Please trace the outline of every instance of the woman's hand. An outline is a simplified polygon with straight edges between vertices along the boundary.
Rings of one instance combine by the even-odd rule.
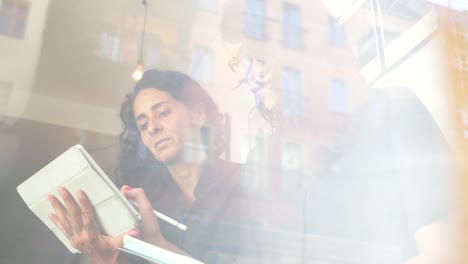
[[[133,188],[129,186],[123,186],[120,191],[125,195],[128,200],[133,200],[137,203],[138,207],[137,209],[142,217],[142,221],[140,223],[138,227],[140,234],[139,236],[142,240],[155,245],[161,246],[164,240],[165,240],[160,230],[158,220],[153,211],[152,205],[151,204],[142,188]]]
[[[173,252],[179,254],[189,256],[186,252],[165,239],[161,232],[159,225],[158,220],[154,212],[151,204],[142,188],[137,188],[133,189],[129,186],[123,186],[121,189],[122,193],[127,197],[127,199],[133,200],[137,203],[139,212],[142,217],[142,221],[138,227],[139,231],[139,238],[146,242],[157,246]]]
[[[55,196],[51,195],[48,198],[55,211],[55,214],[51,213],[49,217],[61,230],[70,240],[73,247],[90,257],[93,262],[102,264],[106,263],[116,263],[119,256],[119,252],[118,248],[122,246],[124,234],[114,237],[104,235],[99,232],[97,224],[95,220],[95,216],[93,207],[87,196],[81,189],[76,192],[79,204],[77,204],[67,189],[63,188],[59,188],[59,193],[65,204],[64,206]],[[132,235],[137,235],[138,230],[131,230],[125,234]]]

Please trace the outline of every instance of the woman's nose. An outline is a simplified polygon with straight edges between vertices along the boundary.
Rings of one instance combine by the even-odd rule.
[[[162,130],[162,126],[161,126],[160,122],[159,122],[156,120],[151,120],[148,125],[149,125],[148,129],[150,134],[157,134]]]

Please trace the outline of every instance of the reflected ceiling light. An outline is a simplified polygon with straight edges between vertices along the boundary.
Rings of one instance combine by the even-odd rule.
[[[143,67],[143,63],[140,61],[139,61],[136,68],[132,74],[132,78],[136,81],[140,80],[142,78],[144,71]]]
[[[147,10],[147,2],[146,0],[142,0],[142,5],[144,6],[145,10],[143,26],[140,49],[139,53],[139,57],[136,68],[132,74],[132,78],[136,81],[140,80],[142,78],[144,71],[144,66],[142,56],[143,58],[143,54],[145,35],[146,30]]]

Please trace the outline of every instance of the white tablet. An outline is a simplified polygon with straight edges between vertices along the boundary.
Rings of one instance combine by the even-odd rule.
[[[18,192],[27,205],[63,243],[72,253],[79,253],[79,251],[72,247],[70,241],[52,221],[48,218],[48,214],[55,212],[47,198],[49,194],[54,194],[62,203],[63,201],[58,192],[58,187],[64,187],[68,189],[77,202],[76,190],[80,189],[86,192],[91,202],[95,209],[96,217],[100,227],[101,232],[106,235],[115,236],[125,232],[137,226],[141,220],[141,216],[139,214],[81,145],[76,145],[66,151],[39,171],[17,187]]]

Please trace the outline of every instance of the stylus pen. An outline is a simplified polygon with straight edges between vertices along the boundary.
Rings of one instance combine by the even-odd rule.
[[[153,210],[154,214],[160,219],[184,231],[188,230],[187,229],[187,226],[165,215],[155,210]],[[138,204],[133,200],[129,200],[131,204],[135,206],[136,207],[138,207]]]

